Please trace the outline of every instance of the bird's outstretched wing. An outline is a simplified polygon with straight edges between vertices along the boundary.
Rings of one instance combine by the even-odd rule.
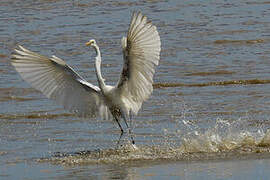
[[[155,72],[155,67],[159,62],[161,46],[160,38],[156,28],[150,21],[148,21],[146,16],[144,16],[140,13],[133,13],[130,25],[127,36],[122,38],[122,43],[124,62],[123,69],[117,87],[121,96],[125,98],[125,103],[129,105],[129,109],[136,115],[141,106],[142,102],[146,100],[149,97],[153,90],[152,84],[153,82],[153,76]]]
[[[19,45],[19,49],[15,49],[15,52],[12,57],[11,63],[20,74],[22,78],[30,84],[35,88],[40,91],[49,98],[55,100],[59,105],[63,105],[65,109],[76,113],[81,116],[97,116],[99,112],[101,116],[107,116],[109,112],[107,107],[104,103],[99,88],[91,84],[86,81],[81,77],[69,66],[61,59],[55,56],[49,58],[33,52],[26,49]]]

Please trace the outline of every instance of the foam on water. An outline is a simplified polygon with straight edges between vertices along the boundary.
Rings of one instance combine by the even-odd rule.
[[[51,157],[38,159],[38,162],[50,162],[54,164],[71,165],[79,164],[112,163],[122,164],[129,163],[147,163],[165,161],[191,161],[214,160],[257,158],[261,157],[266,158],[270,158],[270,130],[264,130],[260,128],[256,131],[251,131],[243,129],[242,123],[246,123],[247,122],[240,119],[232,123],[230,123],[221,119],[217,119],[214,127],[210,128],[203,132],[194,127],[195,130],[180,137],[179,136],[180,145],[175,146],[175,143],[166,142],[162,145],[138,145],[134,146],[128,143],[115,148],[84,151],[68,153],[62,153],[60,152],[56,153]],[[241,125],[242,129],[238,127]]]

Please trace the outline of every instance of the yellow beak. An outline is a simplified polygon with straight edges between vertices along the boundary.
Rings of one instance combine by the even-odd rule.
[[[89,46],[93,43],[91,41],[87,41],[89,42],[85,43],[86,46]]]

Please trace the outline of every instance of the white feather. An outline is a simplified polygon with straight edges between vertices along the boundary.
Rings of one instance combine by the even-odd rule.
[[[20,74],[22,78],[30,84],[35,88],[40,91],[49,98],[55,100],[59,104],[69,111],[74,112],[81,116],[93,116],[100,115],[105,118],[110,116],[106,105],[104,104],[102,96],[99,88],[86,81],[81,77],[69,66],[61,59],[55,56],[51,58],[46,57],[38,54],[19,46],[19,50],[15,49],[16,54],[14,54],[11,63]]]
[[[156,28],[147,18],[140,13],[134,13],[132,17],[127,36],[122,38],[122,46],[124,61],[123,68],[120,79],[115,87],[105,85],[104,80],[101,75],[101,57],[99,48],[94,40],[90,40],[87,44],[95,48],[97,54],[95,63],[96,67],[96,73],[100,87],[95,86],[86,81],[61,59],[55,56],[49,58],[28,50],[21,46],[15,50],[11,63],[20,74],[22,78],[44,94],[49,98],[54,100],[65,108],[82,116],[94,116],[99,115],[105,118],[109,118],[113,115],[117,123],[119,117],[123,117],[126,122],[125,115],[128,115],[130,111],[137,114],[143,102],[149,97],[153,90],[152,84],[155,71],[155,67],[159,62],[161,46],[160,38]]]
[[[131,110],[136,115],[142,104],[142,102],[148,99],[153,90],[152,84],[153,82],[153,77],[155,70],[153,66],[158,65],[159,61],[161,46],[160,38],[155,26],[153,26],[151,22],[147,21],[147,18],[140,13],[134,13],[132,17],[131,23],[128,32],[128,36],[122,38],[122,45],[124,56],[124,65],[120,79],[118,82],[117,89],[120,95],[126,102],[127,109]]]

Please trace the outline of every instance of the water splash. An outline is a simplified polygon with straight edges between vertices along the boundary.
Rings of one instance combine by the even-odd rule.
[[[214,126],[209,128],[204,131],[199,129],[196,125],[189,122],[185,119],[181,122],[189,129],[193,129],[193,131],[184,135],[179,136],[180,145],[176,146],[173,142],[170,146],[169,142],[165,142],[164,145],[154,145],[150,146],[146,145],[137,145],[136,149],[130,144],[123,145],[117,148],[92,150],[69,153],[56,153],[51,157],[38,159],[38,162],[49,162],[54,164],[71,165],[94,164],[98,163],[107,164],[115,163],[119,164],[142,163],[146,163],[165,161],[195,161],[208,160],[231,159],[252,158],[264,157],[270,158],[270,130],[263,130],[263,128],[258,128],[257,131],[253,131],[247,130],[248,119],[238,119],[237,121],[231,122],[217,118]]]

